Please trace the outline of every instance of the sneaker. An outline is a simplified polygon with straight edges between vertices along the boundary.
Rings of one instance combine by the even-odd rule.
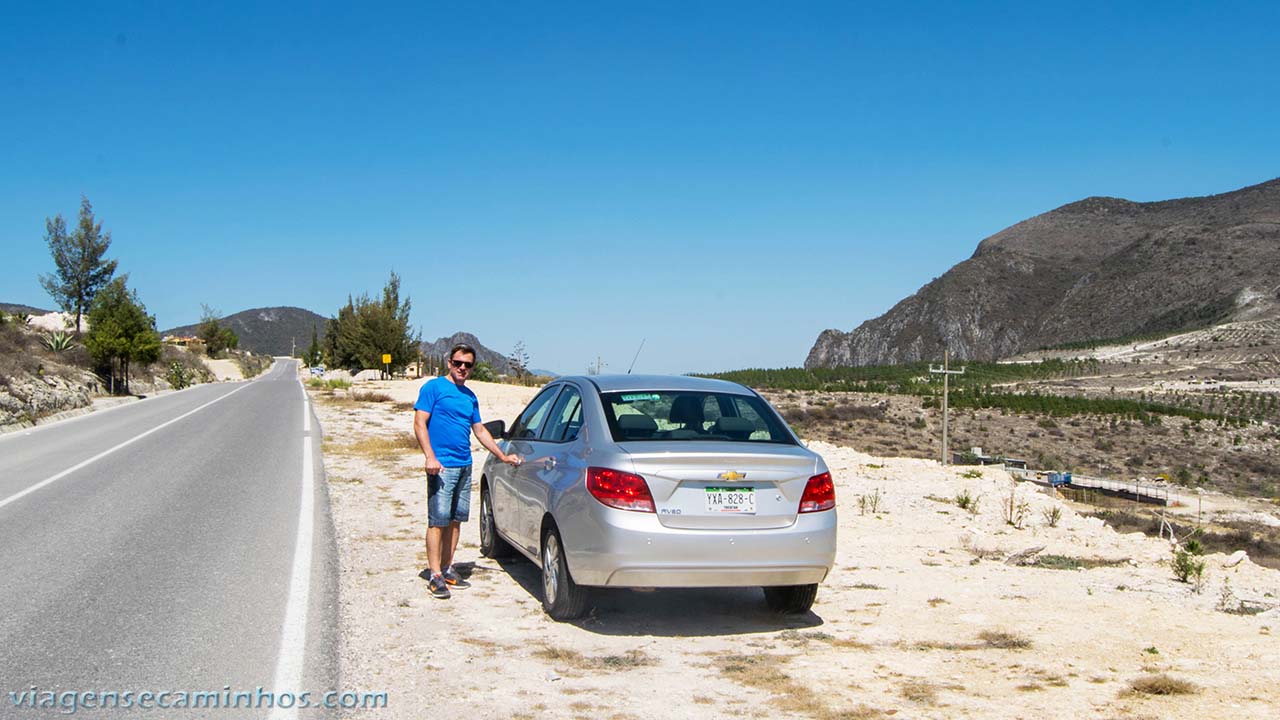
[[[429,582],[429,588],[432,596],[438,599],[448,599],[451,594],[447,583],[442,576],[436,575],[431,578]]]
[[[448,585],[453,588],[460,589],[470,588],[471,584],[467,580],[463,578],[451,567],[443,572],[441,576]]]

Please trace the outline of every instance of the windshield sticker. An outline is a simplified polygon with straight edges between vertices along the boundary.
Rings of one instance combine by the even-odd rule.
[[[621,401],[625,403],[648,401],[656,401],[660,399],[659,393],[627,393],[621,395]]]

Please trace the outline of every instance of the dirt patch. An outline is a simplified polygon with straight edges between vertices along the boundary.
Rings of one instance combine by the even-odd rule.
[[[1034,485],[1013,485],[1005,472],[987,467],[973,476],[928,460],[866,454],[854,449],[813,441],[836,477],[840,533],[836,566],[821,588],[812,613],[787,618],[768,613],[758,588],[599,592],[593,613],[573,624],[552,622],[541,610],[539,569],[525,559],[494,561],[479,557],[476,522],[465,523],[459,556],[473,586],[442,602],[429,597],[422,577],[425,504],[421,455],[406,447],[413,412],[399,408],[416,398],[418,383],[370,383],[361,390],[390,394],[394,403],[333,403],[312,393],[325,435],[325,461],[341,561],[342,672],[346,688],[389,690],[389,708],[360,717],[414,719],[465,696],[467,712],[477,717],[570,718],[909,718],[1270,717],[1280,702],[1280,664],[1273,635],[1280,627],[1274,611],[1242,616],[1219,609],[1225,586],[1238,601],[1276,605],[1280,574],[1245,560],[1229,568],[1223,554],[1209,554],[1202,591],[1172,578],[1168,543],[1136,533],[1120,533]],[[469,382],[480,398],[483,419],[512,419],[537,389]],[[1183,695],[1127,694],[1133,678],[1160,673],[1195,683],[1200,692]],[[1079,560],[1076,570],[1004,564],[1007,557],[1043,545],[1043,555]],[[1000,509],[1010,489],[1029,510],[1020,528],[1007,523]],[[387,454],[357,452],[375,438],[386,444]],[[972,512],[953,505],[961,493],[977,500]],[[1053,527],[1043,510],[1062,509]],[[1085,562],[1124,559],[1121,565]]]

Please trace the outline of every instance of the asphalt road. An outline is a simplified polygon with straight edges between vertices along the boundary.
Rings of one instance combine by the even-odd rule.
[[[336,552],[322,475],[319,432],[291,361],[278,361],[269,372],[251,382],[205,385],[0,438],[0,714],[0,718],[67,716],[74,700],[76,717],[322,718],[336,715],[317,708],[270,714],[263,693],[310,691],[317,705],[327,690],[339,690],[336,666]],[[185,692],[215,692],[220,705],[234,699],[231,693],[252,692],[255,709],[234,709],[203,707],[193,710],[145,709],[144,691],[156,693],[150,704],[180,704]],[[132,708],[88,709],[104,699],[69,698],[68,693],[134,692]],[[61,707],[40,709],[51,693]]]

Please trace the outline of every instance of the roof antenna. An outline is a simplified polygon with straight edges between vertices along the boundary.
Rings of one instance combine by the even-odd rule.
[[[633,361],[628,369],[627,374],[629,375],[634,367],[636,361],[644,345],[645,339],[642,337],[642,341],[634,357],[633,356]]]

